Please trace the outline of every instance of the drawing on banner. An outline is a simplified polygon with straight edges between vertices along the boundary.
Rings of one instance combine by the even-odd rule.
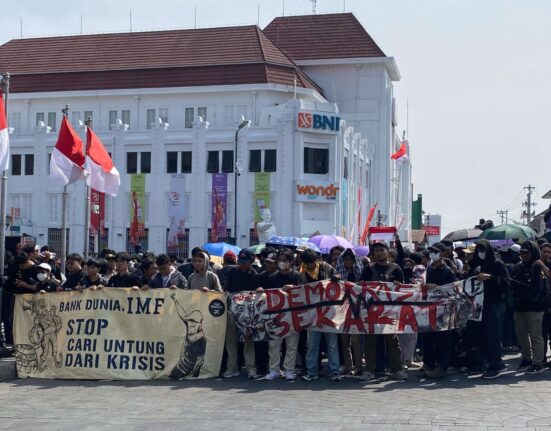
[[[173,300],[178,315],[186,327],[186,334],[180,355],[180,360],[172,370],[170,376],[173,379],[182,379],[187,376],[198,377],[204,361],[206,351],[207,341],[202,327],[203,323],[203,316],[200,311],[195,310],[188,314],[184,308],[176,298],[176,294],[169,295]]]
[[[17,366],[23,370],[30,373],[35,372],[43,372],[48,366],[48,359],[51,357],[56,368],[62,367],[63,358],[62,354],[57,351],[57,335],[60,331],[62,327],[62,319],[57,313],[57,308],[53,305],[47,310],[44,298],[39,295],[34,295],[30,302],[23,303],[23,310],[31,312],[33,323],[31,328],[28,333],[30,344],[19,344],[15,346]]]

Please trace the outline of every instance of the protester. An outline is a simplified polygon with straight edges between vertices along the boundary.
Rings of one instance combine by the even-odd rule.
[[[131,288],[137,290],[144,284],[141,276],[130,272],[129,269],[129,262],[131,258],[129,254],[125,252],[119,252],[116,256],[115,264],[117,273],[110,278],[108,282],[108,287],[119,288]]]
[[[154,289],[158,288],[183,289],[188,288],[188,283],[186,279],[172,264],[170,257],[165,254],[159,254],[156,259],[156,265],[159,271],[150,279],[149,287]]]
[[[522,351],[522,360],[518,368],[519,371],[524,371],[528,374],[539,374],[543,371],[544,351],[544,345],[542,332],[543,316],[546,306],[546,301],[548,286],[548,280],[545,274],[546,268],[540,258],[540,251],[535,241],[526,241],[521,244],[520,255],[522,261],[514,267],[512,275],[512,284],[515,295],[515,322],[516,334]]]
[[[71,253],[66,258],[66,264],[67,278],[63,285],[63,289],[67,291],[74,290],[79,283],[81,279],[85,277],[86,275],[81,265],[82,261],[82,256],[77,253]]]
[[[101,289],[108,284],[108,279],[100,273],[100,260],[91,258],[86,261],[86,275],[79,282],[75,289],[81,291],[88,288],[92,290]]]
[[[237,263],[237,255],[232,251],[230,250],[223,254],[223,259],[222,268],[216,271],[216,273],[220,281],[221,286],[224,291],[227,279],[227,275],[232,269],[236,267]]]
[[[375,379],[375,371],[377,359],[377,345],[378,337],[382,337],[389,357],[391,372],[390,378],[396,380],[407,380],[408,376],[402,369],[401,352],[397,334],[386,334],[384,335],[367,335],[365,338],[365,347],[366,371],[359,377],[363,380],[369,381]],[[373,250],[374,262],[363,270],[361,278],[365,281],[378,281],[396,283],[403,283],[404,279],[403,273],[401,269],[397,264],[389,262],[388,252],[389,246],[383,242],[374,243],[371,249]]]
[[[188,285],[190,289],[194,289],[206,291],[213,290],[218,291],[222,291],[222,290],[218,276],[210,269],[210,262],[209,255],[205,252],[199,251],[192,257],[192,262],[194,269],[193,273],[188,278]]]
[[[158,267],[154,256],[145,256],[140,263],[138,275],[142,277],[143,284],[141,287],[142,290],[147,290],[150,286],[151,282],[153,278],[158,272]]]
[[[328,361],[329,380],[338,381],[342,380],[340,373],[338,338],[336,333],[322,332],[309,330],[307,333],[307,350],[305,358],[307,373],[301,378],[306,381],[317,380],[319,377],[319,362],[320,344],[323,336],[326,344]],[[310,249],[306,249],[301,256],[302,263],[301,274],[303,284],[306,284],[333,278],[335,271],[333,267],[325,262],[319,260],[317,253]]]
[[[42,293],[47,293],[59,291],[63,290],[59,281],[58,281],[52,276],[51,269],[50,265],[46,263],[40,263],[37,267],[37,278],[38,282],[36,286],[36,291]]]
[[[37,277],[37,266],[35,262],[29,258],[28,253],[22,252],[15,257],[15,264],[16,270],[14,274],[15,279],[13,283],[15,287],[13,294],[29,293],[36,292],[36,286],[38,282]]]
[[[362,336],[359,334],[341,334],[341,344],[343,353],[344,369],[345,375],[358,376],[362,375],[363,363],[363,355]],[[361,258],[357,256],[353,250],[348,248],[343,251],[336,262],[336,273],[342,280],[354,283],[360,282],[362,274],[363,266]]]
[[[333,246],[330,250],[328,258],[328,263],[335,268],[336,268],[337,262],[342,253],[345,249],[345,248],[339,245]]]
[[[292,269],[294,258],[293,252],[287,248],[283,248],[279,250],[277,257],[278,271],[270,276],[267,281],[266,286],[261,286],[256,290],[261,292],[265,289],[274,289],[287,288],[302,284],[302,278],[299,272]],[[299,338],[299,334],[291,333],[284,338],[286,349],[283,363],[284,375],[285,379],[291,381],[296,378],[295,369],[297,350]],[[273,380],[281,377],[281,350],[283,339],[279,338],[269,340],[269,372],[265,377],[266,380]]]
[[[423,344],[423,367],[420,373],[420,377],[437,378],[446,377],[448,368],[451,364],[451,355],[452,351],[451,340],[451,334],[449,330],[430,332],[422,334]],[[427,270],[426,283],[425,287],[430,290],[458,280],[454,271],[444,263],[444,258],[442,254],[446,247],[440,243],[436,243],[428,249],[430,254],[431,263]]]

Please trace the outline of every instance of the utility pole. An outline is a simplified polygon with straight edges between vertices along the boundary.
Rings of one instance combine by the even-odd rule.
[[[508,222],[508,210],[498,210],[497,213],[497,215],[501,217],[501,224],[507,224]]]
[[[523,188],[527,190],[527,198],[525,202],[523,204],[526,208],[522,215],[526,220],[526,224],[530,223],[530,222],[535,215],[535,213],[532,209],[535,205],[532,200],[532,193],[535,188],[535,187],[529,185]]]

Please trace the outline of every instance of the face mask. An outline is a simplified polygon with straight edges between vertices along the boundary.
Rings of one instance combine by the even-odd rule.
[[[485,260],[486,256],[486,252],[482,251],[480,251],[479,253],[478,251],[478,256],[480,260]]]
[[[279,262],[278,263],[278,269],[283,270],[285,270],[289,268],[289,264],[286,262],[281,261]]]
[[[435,261],[441,260],[440,259],[440,253],[430,253],[429,256],[430,260]]]
[[[37,279],[40,281],[45,281],[48,277],[48,275],[44,273],[38,273],[37,275]]]

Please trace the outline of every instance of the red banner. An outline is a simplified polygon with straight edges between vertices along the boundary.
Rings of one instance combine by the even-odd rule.
[[[428,236],[439,236],[440,234],[440,226],[434,225],[422,225],[422,229],[425,231]]]
[[[105,226],[105,194],[94,189],[91,189],[90,196],[90,234],[95,235],[99,233],[99,235],[103,235]]]

